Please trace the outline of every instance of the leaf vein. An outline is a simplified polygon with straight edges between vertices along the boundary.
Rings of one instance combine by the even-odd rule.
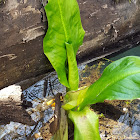
[[[58,4],[60,12],[61,22],[62,20],[62,25],[64,30],[66,41],[67,43],[68,41],[68,37],[65,25],[62,13],[62,10],[60,4],[60,0],[58,0]]]

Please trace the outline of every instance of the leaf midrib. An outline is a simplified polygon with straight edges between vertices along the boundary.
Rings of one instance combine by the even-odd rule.
[[[63,27],[66,40],[67,43],[68,41],[68,37],[65,25],[63,16],[62,11],[60,4],[60,0],[58,0],[58,3],[60,15],[62,24]]]
[[[109,83],[111,84],[107,84],[107,85],[104,89],[103,87],[103,91],[102,89],[99,94],[94,98],[96,98],[105,90],[109,87],[113,85],[115,83],[121,80],[126,78],[128,76],[133,75],[139,73],[140,73],[140,70],[133,72],[130,73],[125,75],[126,76],[121,76],[119,79],[115,80],[112,82]]]

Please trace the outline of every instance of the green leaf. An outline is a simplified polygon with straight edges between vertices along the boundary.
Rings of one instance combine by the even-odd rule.
[[[73,82],[74,80],[78,81],[77,74],[77,68],[75,68],[76,63],[75,59],[77,51],[80,45],[82,44],[84,35],[85,33],[82,27],[81,22],[79,9],[78,4],[76,0],[48,0],[48,4],[45,6],[45,10],[47,15],[48,23],[48,28],[47,33],[43,41],[44,52],[53,66],[56,71],[57,72],[59,81],[64,85],[69,88],[72,89],[76,88],[78,84],[76,82],[76,86],[73,88],[72,78],[74,77]],[[70,72],[69,72],[72,76],[71,78],[70,75],[68,80],[68,68]],[[70,68],[72,64],[74,64],[74,68]],[[73,48],[69,53],[69,50],[71,50],[67,47]],[[70,59],[67,55],[71,54]],[[72,84],[72,85],[70,85],[68,84]]]
[[[129,56],[118,60],[112,63],[108,66],[107,66],[102,75],[101,78],[88,88],[87,93],[86,93],[82,102],[79,107],[79,110],[90,104],[94,104],[98,102],[102,102],[105,100],[128,100],[133,99],[140,98],[140,57],[133,56]]]
[[[79,77],[77,64],[76,57],[74,53],[74,52],[73,48],[71,44],[66,43],[65,45],[66,45],[67,56],[68,60],[68,77],[69,87],[70,85],[69,91],[73,90],[77,90],[79,85]]]
[[[81,111],[70,111],[69,113],[69,117],[72,121],[74,124],[74,140],[100,140],[99,129],[99,124],[97,115],[87,107],[86,107]]]
[[[86,91],[87,91],[89,87],[82,87],[80,88],[76,91],[71,91],[67,92],[67,95],[66,93],[64,100],[65,98],[65,105],[61,106],[66,110],[70,110],[78,106],[82,101],[81,99],[84,99],[84,97],[86,93]],[[78,100],[79,99],[81,100]]]

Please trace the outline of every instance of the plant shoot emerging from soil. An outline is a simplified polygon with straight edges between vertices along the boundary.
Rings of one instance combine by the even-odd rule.
[[[48,4],[46,5],[45,10],[47,15],[48,23],[48,30],[43,42],[44,50],[45,55],[46,55],[54,68],[57,72],[60,83],[67,87],[67,93],[64,98],[64,103],[65,103],[62,107],[66,110],[68,114],[68,118],[73,122],[74,126],[74,139],[77,140],[100,140],[99,129],[98,117],[95,112],[90,109],[90,105],[95,104],[99,102],[103,102],[106,100],[128,100],[140,98],[140,57],[132,56],[125,57],[114,62],[107,66],[104,71],[101,77],[93,84],[86,87],[79,88],[79,77],[76,59],[76,54],[79,47],[82,44],[85,32],[82,27],[79,8],[76,0],[48,0]],[[68,133],[66,128],[63,136],[61,124],[59,128],[61,133],[57,138],[61,140],[68,140]],[[55,140],[55,134],[53,138]]]

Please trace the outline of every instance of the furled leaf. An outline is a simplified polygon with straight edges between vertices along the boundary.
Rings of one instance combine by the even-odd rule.
[[[74,140],[100,140],[99,130],[99,126],[98,119],[97,115],[87,107],[86,106],[83,110],[79,111],[70,111],[69,113],[69,117],[72,121],[74,124]]]
[[[83,99],[84,95],[85,97],[86,92],[88,89],[88,87],[82,87],[80,88],[76,91],[71,91],[67,92],[67,94],[65,96],[65,103],[62,107],[66,110],[70,110],[78,106],[82,101],[81,99]],[[81,100],[78,100],[79,99]]]
[[[64,85],[73,89],[73,85],[69,86],[72,82],[72,78],[74,77],[73,81],[74,80],[78,81],[77,74],[77,68],[75,68],[76,62],[74,58],[74,55],[76,58],[76,53],[80,45],[82,44],[84,35],[85,33],[82,27],[81,22],[79,8],[76,0],[48,0],[48,4],[46,5],[45,10],[47,15],[48,23],[48,30],[43,42],[44,51],[45,55],[46,55],[56,71],[58,75],[59,81]],[[71,50],[65,47],[73,47],[72,51],[75,51],[73,52],[67,52],[67,51]],[[68,80],[68,66],[70,66],[69,68],[69,72],[72,76],[71,78],[70,75]],[[74,64],[74,68],[70,68],[72,63]],[[70,58],[70,62],[67,55],[71,54]],[[76,87],[77,89],[77,85],[76,83]]]
[[[102,75],[101,78],[92,85],[90,86],[85,95],[83,98],[84,98],[83,102],[80,104],[79,109],[79,110],[90,104],[94,104],[98,102],[102,102],[105,100],[128,100],[133,99],[140,98],[140,57],[133,56],[129,56],[118,60],[112,63],[108,66],[107,66]]]
[[[71,44],[66,43],[65,46],[66,44],[66,48],[68,63],[68,78],[69,88],[70,86],[69,91],[73,90],[77,90],[79,85],[79,77],[77,63],[76,58],[73,47]]]

